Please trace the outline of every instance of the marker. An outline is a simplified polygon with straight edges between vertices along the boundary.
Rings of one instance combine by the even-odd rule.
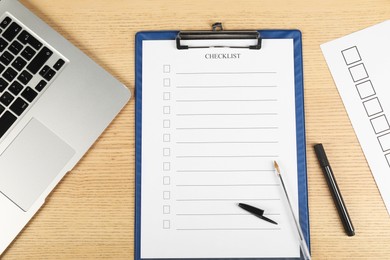
[[[332,195],[334,203],[336,204],[337,209],[345,230],[348,236],[353,236],[356,234],[346,207],[336,181],[322,144],[316,144],[314,147],[315,151],[321,167],[325,176],[327,183]]]

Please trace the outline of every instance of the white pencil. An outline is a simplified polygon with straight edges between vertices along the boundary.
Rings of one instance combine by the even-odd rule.
[[[299,240],[301,248],[302,254],[305,260],[311,260],[311,258],[309,250],[306,242],[300,225],[298,220],[297,219],[292,207],[287,191],[278,165],[276,161],[274,161],[274,165],[275,171],[277,174],[281,183],[285,195],[289,206],[290,212],[291,213],[294,220],[297,231],[299,236]]]

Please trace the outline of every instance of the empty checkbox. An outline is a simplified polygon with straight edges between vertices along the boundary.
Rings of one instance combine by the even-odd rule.
[[[378,99],[379,98],[374,98],[367,101],[363,102],[363,104],[367,113],[368,116],[372,116],[379,113],[383,112],[383,110]]]
[[[166,128],[170,128],[170,120],[163,120],[163,127]]]
[[[163,179],[163,185],[170,185],[170,177],[168,176],[164,176]]]
[[[368,78],[368,76],[367,72],[363,63],[362,63],[360,64],[359,64],[349,68],[349,70],[354,82],[360,81],[360,80]]]
[[[361,61],[361,59],[360,55],[356,46],[352,47],[342,51],[342,54],[346,63],[346,65],[349,65],[359,61]]]
[[[390,166],[390,153],[385,155],[388,165]]]
[[[170,100],[171,98],[171,93],[169,92],[164,92],[163,95],[163,100]]]
[[[380,144],[383,151],[387,151],[390,150],[390,133],[389,133],[378,137],[378,140]]]
[[[170,229],[170,220],[163,220],[163,228],[166,229]]]
[[[163,72],[166,73],[170,73],[171,70],[170,65],[163,65]]]
[[[170,206],[168,205],[163,205],[163,214],[170,214]]]
[[[171,84],[170,79],[171,78],[164,78],[163,81],[163,86],[166,87],[170,87]]]
[[[163,109],[163,114],[170,114],[171,112],[170,106],[164,106]]]
[[[163,170],[165,171],[169,171],[170,169],[170,162],[163,162]]]
[[[376,117],[372,119],[371,118],[371,123],[373,127],[376,134],[378,134],[385,131],[390,129],[390,128],[389,124],[385,115],[381,115],[381,116]]]
[[[368,97],[372,96],[376,94],[374,89],[370,80],[369,80],[362,83],[356,85],[356,87],[358,91],[359,95],[362,98],[360,99],[364,99]]]
[[[165,200],[169,200],[170,198],[170,191],[164,191],[163,194],[163,199]]]
[[[171,154],[170,148],[163,148],[163,156],[170,156]]]
[[[170,142],[171,141],[170,134],[163,134],[163,141],[166,142]]]

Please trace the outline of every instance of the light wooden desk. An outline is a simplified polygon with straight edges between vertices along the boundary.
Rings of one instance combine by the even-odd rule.
[[[390,18],[390,2],[385,0],[377,1],[356,0],[346,1],[333,0],[323,1],[299,0],[295,1],[282,0],[262,1],[215,1],[197,0],[185,1],[169,0],[165,1],[133,0],[22,0],[23,3],[130,88],[134,91],[134,34],[141,30],[190,29],[208,29],[214,21],[222,21],[226,29],[297,28],[303,32],[303,42],[309,195],[312,259],[390,259],[390,220],[328,69],[320,50],[320,44]],[[134,98],[122,112],[73,171],[63,180],[44,206],[4,254],[3,259],[133,259],[134,239],[133,232],[134,214]],[[356,229],[356,236],[350,238],[345,235],[324,178],[316,160],[312,146],[315,142],[323,142],[325,146],[340,188]]]

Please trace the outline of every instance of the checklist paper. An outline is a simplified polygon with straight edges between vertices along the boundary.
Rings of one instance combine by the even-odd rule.
[[[273,168],[273,161],[277,160],[284,170],[294,209],[298,212],[297,155],[296,139],[294,77],[294,52],[293,39],[264,39],[261,50],[226,48],[213,48],[177,50],[174,40],[144,40],[142,47],[142,157],[141,202],[141,258],[206,258],[216,258],[299,257],[299,246],[282,192]],[[238,207],[238,203],[246,203],[265,210],[265,216],[277,222],[278,226],[261,220]]]
[[[337,87],[362,148],[388,211],[390,214],[390,126],[389,122],[390,112],[390,79],[389,75],[390,63],[390,39],[388,36],[390,32],[390,21],[387,21],[321,45],[322,50]]]

